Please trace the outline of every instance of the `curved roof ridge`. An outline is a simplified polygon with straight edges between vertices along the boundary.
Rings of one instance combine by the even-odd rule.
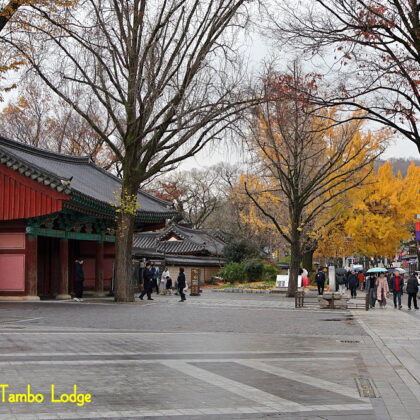
[[[37,147],[13,140],[0,136],[0,146],[3,144],[10,146],[14,148],[23,150],[29,153],[40,155],[47,158],[54,158],[55,160],[70,161],[74,162],[74,161],[82,163],[88,163],[91,161],[91,157],[87,155],[83,156],[66,155],[66,154],[55,152]]]
[[[112,179],[120,184],[121,184],[121,179],[115,175],[103,168],[93,162],[90,156],[79,156],[67,155],[51,151],[9,139],[0,135],[0,147],[3,145],[35,155],[41,156],[43,158],[51,159],[57,161],[68,162],[86,165]],[[151,194],[144,191],[139,188],[137,193],[148,198],[167,207],[171,207],[171,203],[154,196]],[[48,174],[56,178],[57,176],[44,169],[40,168],[24,159],[13,154],[14,159],[15,158],[26,163],[40,171]],[[69,178],[62,178],[65,180],[69,180]],[[9,150],[8,153],[12,154]]]

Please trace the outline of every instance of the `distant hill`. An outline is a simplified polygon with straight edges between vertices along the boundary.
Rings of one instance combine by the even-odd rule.
[[[387,160],[383,160],[379,159],[380,160],[375,161],[375,170],[378,170],[379,167],[383,165],[386,161],[390,161],[392,165],[393,169],[393,171],[395,175],[400,171],[403,177],[405,177],[407,172],[408,167],[410,166],[411,162],[414,162],[416,166],[420,166],[420,159],[414,159],[416,158],[411,159],[397,158],[392,158]]]

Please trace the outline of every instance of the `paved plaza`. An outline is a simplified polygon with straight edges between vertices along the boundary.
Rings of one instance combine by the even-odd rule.
[[[0,302],[0,384],[9,384],[0,397],[0,419],[136,419],[220,420],[225,419],[361,419],[420,419],[420,313],[390,309],[369,311],[330,311],[294,309],[294,301],[278,295],[244,295],[206,292],[200,297],[188,297],[187,303],[179,303],[176,296],[155,297],[155,301],[145,301],[132,304],[114,304],[109,301],[89,299],[84,302],[50,302],[24,303]],[[77,405],[71,402],[51,402],[51,384],[55,384],[55,400],[62,394],[71,394],[75,383],[79,394],[92,394],[92,401]],[[8,402],[7,398],[14,393],[26,393],[28,383],[33,394],[38,393],[46,396],[42,403]]]

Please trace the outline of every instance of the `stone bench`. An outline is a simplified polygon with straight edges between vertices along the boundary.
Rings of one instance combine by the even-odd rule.
[[[324,295],[318,296],[318,299],[320,306],[321,309],[347,309],[349,298],[338,293],[325,293]]]

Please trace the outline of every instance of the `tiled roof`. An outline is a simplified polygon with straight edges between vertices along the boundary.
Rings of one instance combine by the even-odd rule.
[[[0,137],[0,162],[28,177],[66,194],[78,193],[106,205],[113,203],[121,188],[121,180],[110,173],[94,164],[89,157],[77,157],[51,152]],[[158,214],[163,217],[171,217],[176,213],[170,209],[170,203],[159,199],[141,190],[138,193],[139,214]]]
[[[143,233],[135,234],[133,243],[136,254],[141,253],[141,250],[146,250],[164,254],[189,255],[203,254],[212,255],[222,255],[225,244],[204,230],[192,229],[177,225],[172,225],[162,232],[148,233]],[[178,237],[182,240],[166,240],[172,236]]]

